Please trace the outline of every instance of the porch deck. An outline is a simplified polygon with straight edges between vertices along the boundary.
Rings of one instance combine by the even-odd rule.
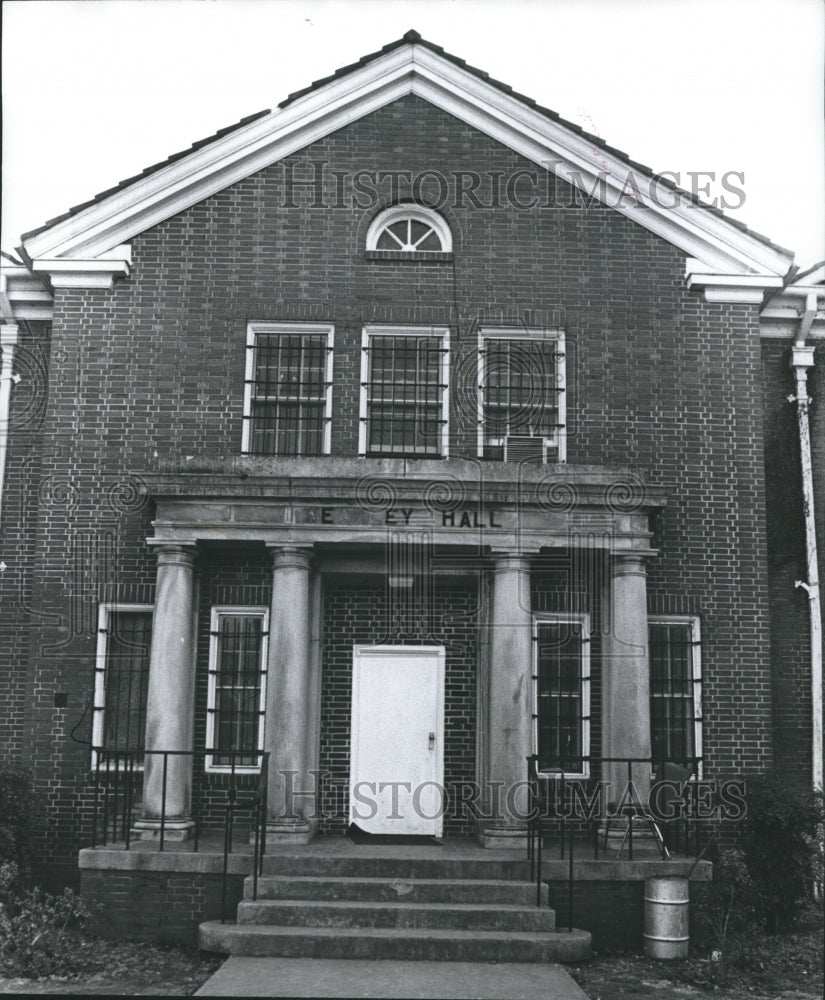
[[[504,861],[529,863],[522,848],[483,848],[473,838],[447,838],[426,843],[357,844],[345,836],[319,836],[306,845],[295,846],[278,843],[267,846],[262,871],[265,875],[288,859],[360,859],[411,860],[447,862],[479,862]],[[223,830],[209,829],[202,833],[198,841],[167,842],[161,852],[157,840],[132,840],[127,850],[125,841],[83,849],[79,852],[79,868],[88,870],[159,871],[219,873],[223,871]],[[664,861],[652,847],[636,847],[632,861],[626,848],[618,858],[614,849],[603,849],[595,859],[591,839],[574,840],[574,880],[642,880],[647,877],[665,875],[686,876],[694,864],[694,858],[681,854]],[[229,875],[250,874],[254,850],[243,830],[239,830],[234,840],[227,867]],[[542,863],[542,879],[549,881],[566,880],[569,875],[569,858],[559,858],[556,846],[548,839]],[[710,881],[713,866],[703,859],[692,869],[691,880]]]

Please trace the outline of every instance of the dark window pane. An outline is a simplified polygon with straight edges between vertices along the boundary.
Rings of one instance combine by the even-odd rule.
[[[224,614],[220,616],[217,643],[214,714],[213,765],[221,766],[255,766],[258,762],[262,678],[264,666],[262,659],[263,645],[263,621],[261,616]]]
[[[559,419],[558,398],[560,388],[557,346],[556,341],[540,340],[508,340],[491,338],[485,341],[483,407],[484,439],[492,445],[501,443],[499,439],[511,436],[555,438]]]
[[[296,456],[323,454],[326,420],[326,404],[328,387],[326,380],[328,345],[326,336],[278,333],[258,333],[254,349],[255,367],[251,396],[249,451],[253,454]]]
[[[544,768],[562,768],[569,771],[580,770],[583,751],[583,656],[580,626],[570,623],[540,623],[537,628],[537,722],[539,767]]]
[[[441,338],[416,336],[373,336],[369,346],[369,368],[367,424],[367,449],[369,454],[440,454],[443,422],[441,397],[443,387],[440,382],[443,352]]]
[[[651,728],[652,753],[655,760],[679,763],[695,755],[695,724],[692,630],[689,624],[678,623],[672,624],[657,623],[650,626],[649,633]]]
[[[110,750],[141,750],[144,748],[152,621],[152,612],[117,610],[110,613],[107,624],[102,746]]]

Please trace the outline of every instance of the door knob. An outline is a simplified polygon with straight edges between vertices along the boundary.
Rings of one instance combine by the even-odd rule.
[[[429,749],[431,750],[435,748],[435,732],[429,732]]]

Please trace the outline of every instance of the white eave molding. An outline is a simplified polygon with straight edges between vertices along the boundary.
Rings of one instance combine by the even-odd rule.
[[[120,245],[109,250],[92,259],[36,257],[32,259],[32,272],[46,275],[53,288],[112,288],[115,278],[129,276],[131,268],[131,247],[127,245]]]
[[[53,314],[53,297],[43,280],[30,272],[25,266],[4,260],[0,268],[0,297],[4,321],[8,318],[11,322],[30,321],[51,321]]]
[[[582,183],[611,207],[698,260],[705,269],[704,280],[690,284],[726,298],[714,301],[755,301],[756,285],[736,285],[734,278],[756,278],[762,290],[787,273],[793,255],[772,246],[683,195],[572,130],[420,44],[411,41],[307,93],[286,105],[131,183],[126,187],[24,241],[24,250],[37,269],[54,276],[58,285],[79,284],[81,274],[102,283],[104,270],[90,265],[139,233],[360,118],[408,94],[414,94],[481,131],[574,185]],[[637,200],[626,193],[629,174],[641,196]],[[730,279],[714,285],[709,279],[715,275]],[[110,280],[129,269],[109,270]],[[732,297],[738,288],[746,299]],[[61,270],[60,261],[75,265]]]
[[[761,304],[766,292],[783,286],[783,277],[779,274],[750,274],[715,272],[703,261],[689,258],[686,264],[686,288],[703,291],[705,300],[716,303]]]

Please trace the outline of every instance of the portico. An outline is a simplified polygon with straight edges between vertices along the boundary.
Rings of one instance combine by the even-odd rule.
[[[523,466],[515,483],[493,464],[485,468],[486,482],[471,484],[479,466],[452,460],[448,477],[438,462],[234,459],[217,475],[214,469],[187,466],[145,476],[158,510],[150,543],[157,555],[157,584],[147,720],[147,749],[185,751],[195,748],[196,621],[199,567],[218,549],[230,558],[235,547],[267,553],[271,576],[261,749],[269,753],[268,836],[279,842],[306,843],[318,829],[318,817],[312,793],[321,759],[322,636],[335,623],[327,621],[322,599],[325,579],[380,581],[392,600],[403,600],[405,592],[426,596],[435,581],[466,580],[478,600],[473,619],[478,635],[474,673],[477,730],[475,761],[468,775],[484,790],[476,832],[484,846],[516,845],[524,836],[523,803],[518,791],[525,776],[525,758],[536,751],[536,660],[531,580],[553,554],[593,551],[609,570],[601,603],[602,657],[601,755],[650,757],[647,639],[646,561],[652,557],[648,514],[665,503],[661,491],[637,488],[631,502],[617,502],[616,482],[639,480],[630,471]],[[134,828],[142,837],[156,834],[163,805],[167,835],[185,838],[192,829],[192,758],[182,754],[163,765],[150,752],[146,761],[143,815]],[[405,634],[406,646],[433,646],[433,636]],[[348,744],[349,733],[330,733],[322,738]],[[445,654],[449,677],[452,653]],[[445,739],[451,725],[448,705]]]

